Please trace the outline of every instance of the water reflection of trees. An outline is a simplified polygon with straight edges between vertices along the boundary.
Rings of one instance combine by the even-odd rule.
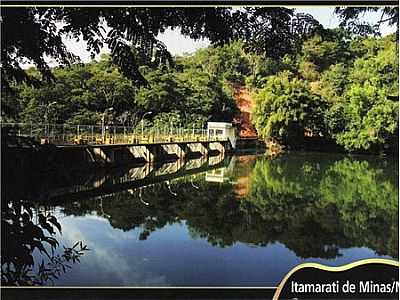
[[[382,255],[398,256],[398,230],[397,226],[398,198],[397,174],[393,174],[393,165],[387,166],[385,162],[349,159],[350,158],[335,159],[301,156],[284,156],[276,160],[262,159],[257,161],[250,175],[250,191],[247,197],[238,199],[231,183],[209,183],[201,179],[196,179],[194,188],[191,180],[176,181],[172,185],[176,195],[170,193],[168,186],[164,182],[141,190],[127,191],[113,195],[65,205],[63,209],[66,214],[81,215],[95,211],[109,220],[111,226],[127,231],[138,227],[141,231],[140,238],[145,239],[154,231],[168,224],[185,221],[192,236],[207,239],[211,244],[223,247],[239,242],[260,245],[277,242],[283,243],[301,257],[311,257],[332,258],[340,256],[340,248],[359,247],[368,247]]]
[[[392,172],[388,171],[384,161],[377,161],[357,160],[346,158],[336,161],[316,160],[299,157],[285,157],[276,160],[263,160],[258,162],[252,175],[251,195],[248,200],[252,205],[251,209],[257,212],[267,224],[270,231],[268,235],[275,240],[283,243],[301,257],[335,257],[339,255],[339,248],[367,246],[382,255],[398,256],[398,192],[396,168],[390,166]]]

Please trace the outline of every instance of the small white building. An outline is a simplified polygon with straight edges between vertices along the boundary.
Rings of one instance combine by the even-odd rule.
[[[207,135],[208,139],[212,139],[214,138],[220,140],[229,140],[233,149],[237,148],[236,147],[236,138],[237,140],[236,130],[232,125],[231,123],[221,122],[208,122],[207,125]]]

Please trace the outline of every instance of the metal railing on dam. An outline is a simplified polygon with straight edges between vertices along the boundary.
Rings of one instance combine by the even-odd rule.
[[[204,157],[215,156],[233,150],[232,146],[228,140],[220,140],[202,135],[195,137],[196,132],[192,130],[192,135],[183,136],[184,130],[178,131],[177,135],[171,136],[166,140],[161,136],[154,136],[151,141],[142,141],[144,140],[116,143],[116,138],[113,143],[79,143],[75,144],[67,143],[40,143],[35,137],[25,133],[15,127],[3,126],[2,131],[2,154],[6,159],[6,170],[34,169],[40,172],[61,169],[71,169],[80,170],[95,167],[107,167],[122,166],[127,164],[138,165],[147,163],[153,164]]]
[[[173,142],[223,140],[217,137],[208,137],[207,130],[193,127],[189,128],[168,126],[162,127],[120,126],[109,125],[105,126],[91,125],[52,124],[32,123],[6,123],[2,122],[1,127],[11,131],[17,136],[31,138],[43,144],[68,145],[80,144],[81,145],[87,144],[91,145],[110,144],[145,144],[156,143]]]

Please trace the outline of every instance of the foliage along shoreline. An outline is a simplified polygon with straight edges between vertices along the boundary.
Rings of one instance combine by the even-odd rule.
[[[281,140],[285,144],[301,144],[304,140],[304,132],[311,136],[333,141],[349,152],[369,152],[376,153],[398,149],[398,50],[395,36],[391,35],[381,38],[352,38],[343,31],[330,29],[324,36],[317,35],[304,42],[301,55],[294,61],[288,61],[277,74],[268,77],[266,82],[256,94],[255,124],[262,136],[271,137]]]
[[[52,69],[56,80],[35,88],[25,83],[14,83],[13,93],[3,93],[2,122],[45,122],[44,110],[48,110],[46,118],[49,123],[97,125],[101,123],[103,112],[110,107],[114,109],[109,116],[108,123],[132,126],[138,125],[145,113],[151,111],[144,123],[145,127],[165,128],[172,124],[176,127],[204,127],[207,121],[223,121],[230,122],[239,114],[234,99],[234,87],[243,86],[251,90],[255,101],[252,120],[261,138],[277,141],[291,149],[307,148],[307,140],[318,140],[329,148],[342,149],[347,152],[368,153],[398,153],[398,51],[395,33],[381,38],[352,36],[345,29],[326,29],[303,41],[300,52],[277,58],[267,57],[246,51],[243,42],[234,42],[218,47],[213,46],[197,50],[194,54],[175,57],[173,65],[148,66],[144,62],[138,67],[149,84],[138,87],[120,73],[109,55],[103,55],[99,61]],[[27,74],[40,79],[40,73],[32,67]]]

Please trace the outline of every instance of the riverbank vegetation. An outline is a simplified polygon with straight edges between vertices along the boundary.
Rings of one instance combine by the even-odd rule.
[[[393,146],[398,140],[398,51],[394,34],[381,38],[351,38],[339,30],[330,30],[324,35],[317,35],[304,42],[301,54],[273,75],[266,78],[266,82],[256,91],[256,105],[254,113],[254,120],[259,133],[265,137],[282,140],[286,143],[302,143],[305,131],[308,135],[331,139],[349,151],[366,150],[376,150]]]
[[[247,15],[245,29],[255,22],[251,16],[260,15],[269,20],[298,18],[302,20],[313,28],[302,34],[287,36],[286,45],[277,32],[270,32],[269,40],[263,40],[267,34],[256,40],[250,29],[243,36],[225,32],[227,38],[221,38],[212,27],[205,33],[198,33],[194,38],[214,36],[211,46],[183,56],[169,57],[162,51],[164,59],[142,51],[137,47],[131,47],[130,54],[135,60],[136,76],[130,77],[113,52],[87,64],[76,63],[51,69],[53,80],[44,81],[43,70],[38,67],[25,71],[27,80],[4,78],[8,84],[2,89],[2,122],[31,122],[100,125],[104,110],[113,107],[107,122],[125,126],[136,126],[148,111],[145,126],[164,127],[172,123],[178,127],[204,127],[207,121],[223,121],[230,122],[239,114],[235,101],[235,90],[244,87],[252,92],[255,102],[252,119],[260,137],[295,148],[301,147],[309,139],[324,141],[337,145],[350,152],[358,151],[379,152],[398,148],[398,60],[397,33],[378,38],[375,27],[365,27],[350,21],[358,15],[359,11],[337,10],[342,19],[342,27],[335,29],[324,29],[311,16],[297,15],[291,10],[279,9],[262,11],[250,9],[239,13]],[[196,20],[186,20],[189,32],[194,29]],[[399,11],[390,9],[382,12],[391,17]],[[175,13],[183,18],[190,12],[183,10]],[[65,18],[74,13],[65,11],[59,18]],[[276,39],[276,49],[270,49],[271,41]],[[225,14],[222,10],[212,12],[220,17]],[[168,22],[164,24],[159,24],[161,33]],[[41,85],[31,84],[41,81]],[[238,17],[231,15],[232,20]],[[159,18],[157,14],[151,17]]]

